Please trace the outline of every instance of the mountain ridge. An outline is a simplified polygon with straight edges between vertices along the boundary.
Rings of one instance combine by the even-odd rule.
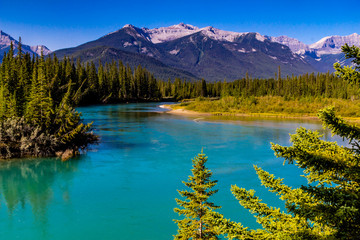
[[[172,68],[181,69],[201,78],[204,78],[210,81],[221,81],[225,79],[232,80],[238,79],[248,74],[254,77],[266,78],[273,77],[280,65],[284,74],[301,74],[305,72],[315,71],[315,69],[298,56],[292,53],[288,47],[275,42],[272,42],[264,36],[258,33],[251,33],[247,32],[241,33],[221,30],[211,27],[200,28],[190,25],[182,23],[168,27],[151,29],[143,28],[139,28],[129,24],[115,31],[105,35],[93,41],[85,43],[73,48],[57,50],[55,54],[75,56],[76,52],[101,46],[109,47],[129,52],[148,56],[157,60]]]
[[[17,54],[17,48],[19,44],[20,43],[8,34],[0,30],[0,61],[1,63],[4,53],[9,51],[10,50],[11,42],[13,43],[14,49],[15,54]],[[32,55],[34,54],[40,56],[42,50],[44,55],[50,54],[51,52],[46,46],[42,45],[40,45],[30,46],[22,43],[22,49],[23,53],[29,53]]]
[[[243,77],[247,74],[254,77],[263,78],[273,77],[280,65],[283,75],[299,74],[310,72],[322,72],[333,71],[333,63],[338,61],[344,64],[351,64],[350,60],[346,60],[344,55],[341,51],[341,46],[345,43],[352,45],[360,46],[360,36],[356,33],[346,36],[327,36],[312,44],[305,44],[297,39],[286,36],[280,36],[276,37],[263,35],[256,32],[237,32],[221,30],[210,26],[201,28],[189,24],[181,23],[172,26],[149,29],[144,27],[140,28],[130,24],[124,26],[99,38],[72,48],[60,49],[53,52],[60,57],[66,56],[84,58],[83,63],[92,59],[104,62],[116,60],[128,61],[131,65],[138,63],[149,66],[155,70],[155,75],[165,77],[167,74],[158,74],[166,68],[166,72],[170,73],[171,78],[176,77],[197,79],[204,78],[211,81],[217,81],[225,79],[234,80]],[[23,45],[24,50],[39,55],[44,46],[31,46]],[[10,44],[8,40],[18,42],[9,36],[5,39],[0,31],[0,51],[6,51],[1,46]],[[102,55],[89,57],[92,54],[101,54]],[[103,51],[99,51],[98,47],[104,47]],[[44,55],[50,53],[44,51]],[[159,64],[159,68],[154,67]]]

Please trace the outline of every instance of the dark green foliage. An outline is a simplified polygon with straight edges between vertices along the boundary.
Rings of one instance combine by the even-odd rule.
[[[212,172],[205,167],[205,165],[207,158],[202,152],[192,160],[193,164],[192,175],[189,177],[188,182],[183,182],[191,191],[184,190],[182,191],[178,191],[181,196],[186,198],[186,200],[182,200],[176,199],[177,204],[182,208],[176,208],[173,210],[180,215],[184,215],[186,217],[181,220],[174,220],[178,225],[178,233],[175,237],[175,239],[183,239],[181,240],[190,239],[201,239],[205,240],[210,239],[218,239],[219,232],[217,227],[212,220],[212,210],[220,208],[220,207],[209,201],[209,197],[216,193],[219,190],[210,190],[216,185],[217,181],[211,180]]]
[[[335,114],[333,106],[319,111],[318,117],[322,120],[324,127],[328,127],[334,135],[338,135],[349,142],[350,147],[341,146],[336,143],[322,140],[322,136],[316,131],[312,131],[301,127],[290,137],[291,146],[282,146],[272,143],[272,147],[277,157],[284,158],[287,163],[296,165],[304,170],[304,176],[309,183],[298,188],[292,188],[284,184],[282,179],[277,178],[273,175],[256,166],[255,169],[263,185],[284,200],[287,213],[281,211],[277,208],[269,207],[258,198],[253,190],[248,191],[235,185],[231,188],[232,192],[239,201],[241,205],[250,210],[255,216],[264,229],[255,230],[258,235],[254,235],[255,231],[250,231],[247,238],[254,239],[359,239],[360,233],[360,145],[360,128],[347,122]],[[343,50],[348,58],[354,58],[355,68],[347,67],[342,67],[338,64],[334,65],[339,75],[349,82],[358,83],[359,77],[360,48],[344,45]],[[224,229],[224,233],[231,231],[233,235],[229,234],[229,238],[235,237],[240,238],[236,231],[242,233],[243,227],[230,224]],[[216,219],[223,225],[227,222],[220,216]]]
[[[41,58],[36,68],[34,68],[34,72],[30,90],[29,96],[27,96],[28,100],[26,104],[25,116],[26,120],[32,123],[37,126],[39,126],[45,129],[49,128],[51,123],[51,116],[53,113],[53,101],[51,95],[50,95],[48,79],[46,78],[45,73],[44,59]]]
[[[206,97],[208,96],[207,89],[206,81],[203,79],[202,78],[201,85],[201,97]]]
[[[54,156],[70,150],[75,153],[86,148],[89,144],[97,142],[98,137],[91,132],[91,123],[87,124],[82,123],[79,113],[74,110],[74,104],[77,100],[78,96],[82,86],[76,82],[73,87],[71,79],[78,81],[82,80],[80,72],[77,76],[73,65],[68,60],[60,63],[56,58],[50,58],[38,57],[32,60],[28,53],[23,55],[21,52],[21,42],[19,42],[18,56],[14,56],[13,48],[4,56],[4,60],[0,66],[0,158],[9,158],[31,156]]]
[[[346,123],[343,119],[336,117],[332,108],[328,108],[319,112],[319,118],[323,121],[324,125],[331,129],[333,133],[341,136],[352,144],[352,148],[340,146],[336,143],[323,141],[318,133],[302,128],[298,129],[296,134],[291,136],[292,147],[284,147],[272,144],[277,157],[284,157],[287,162],[291,163],[295,162],[299,167],[303,168],[309,183],[317,183],[317,185],[302,186],[301,191],[312,199],[308,202],[302,201],[287,205],[288,209],[292,213],[316,224],[324,226],[331,229],[330,234],[328,238],[343,239],[358,239],[360,232],[360,188],[359,184],[360,180],[359,149],[359,139],[360,131],[358,127]]]
[[[272,239],[276,240],[289,239],[319,239],[324,240],[347,239],[359,239],[360,231],[360,181],[359,142],[360,131],[358,127],[348,124],[342,119],[335,116],[333,108],[327,108],[319,112],[319,117],[328,128],[350,142],[352,147],[339,146],[336,142],[330,142],[322,140],[322,136],[317,131],[313,131],[302,128],[297,129],[296,134],[292,134],[290,141],[293,145],[286,147],[275,144],[271,144],[276,156],[284,158],[287,163],[296,165],[304,170],[304,175],[309,183],[298,188],[293,188],[284,184],[283,179],[278,178],[259,167],[254,166],[261,183],[272,192],[278,195],[285,203],[286,213],[277,208],[270,207],[255,195],[255,190],[247,190],[234,185],[230,188],[233,194],[242,206],[250,211],[256,218],[258,223],[262,225],[262,229],[250,230],[240,224],[224,218],[221,214],[211,211],[211,222],[216,225],[219,233],[230,239]]]
[[[265,79],[253,79],[249,77],[229,82],[225,81],[212,83],[207,82],[204,80],[196,82],[181,81],[180,79],[175,79],[173,83],[160,81],[158,83],[162,97],[173,97],[178,100],[185,99],[194,98],[202,96],[213,97],[224,97],[231,96],[245,98],[267,96],[280,96],[290,100],[310,98],[327,98],[350,99],[357,99],[359,95],[359,87],[341,78],[329,73],[316,75],[312,73],[298,76],[290,76],[274,79],[275,78]]]
[[[334,64],[334,67],[336,71],[335,73],[340,76],[346,80],[350,82],[359,84],[360,78],[360,72],[357,70],[360,70],[360,50],[359,48],[355,46],[351,46],[351,47],[347,44],[345,44],[342,48],[343,52],[345,53],[345,57],[348,59],[352,59],[352,63],[356,66],[354,68],[349,66],[347,66],[341,67],[340,63],[338,63],[338,62]]]

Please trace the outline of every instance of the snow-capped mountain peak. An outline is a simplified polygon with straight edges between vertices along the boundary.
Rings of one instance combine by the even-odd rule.
[[[8,34],[0,30],[0,62],[2,59],[2,57],[4,53],[9,51],[11,43],[12,41],[13,45],[15,54],[16,54],[18,50],[17,49],[20,43]],[[45,46],[41,45],[34,46],[30,46],[23,44],[22,45],[22,52],[26,53],[30,53],[30,55],[40,55],[41,53],[41,49],[43,50],[43,54],[46,55],[52,52]]]
[[[1,48],[5,47],[10,46],[11,42],[15,43],[15,38],[14,40],[11,36],[4,32],[0,30],[0,48]]]
[[[273,37],[266,37],[270,40],[287,46],[295,53],[302,55],[306,53],[306,52],[310,52],[314,53],[318,57],[327,54],[338,54],[342,52],[341,47],[346,43],[351,46],[353,45],[360,46],[360,35],[356,33],[346,36],[337,36],[339,35],[332,36],[328,36],[321,39],[318,42],[308,45],[296,39],[289,37],[285,36]]]
[[[349,46],[353,46],[351,45],[360,46],[360,35],[356,33],[346,36],[330,36],[322,38],[322,39],[315,43],[308,46],[312,49],[316,49],[318,54],[318,55],[329,54],[336,54],[341,52],[341,46],[345,45],[346,42]]]
[[[304,43],[294,38],[289,37],[285,36],[279,36],[277,37],[267,37],[270,41],[275,42],[288,46],[291,50],[291,51],[295,53],[302,54],[309,50],[309,46]]]
[[[243,33],[235,32],[221,30],[213,27],[212,26],[208,26],[201,29],[200,30],[202,33],[212,39],[220,41],[225,41],[232,42],[237,38],[247,33]]]
[[[199,28],[195,26],[189,24],[181,23],[180,24],[174,25],[171,27],[176,28],[183,29],[194,30],[198,30]]]
[[[123,28],[131,28],[135,27],[131,24],[127,24],[122,27]]]
[[[39,55],[41,55],[41,51],[43,54],[43,55],[47,55],[51,53],[52,51],[47,48],[46,46],[42,45],[37,45],[35,46],[31,46],[30,49],[34,52]]]
[[[248,34],[248,32],[235,32],[222,30],[209,26],[203,28],[199,28],[195,26],[188,24],[182,23],[166,27],[154,28],[153,29],[143,28],[139,29],[130,24],[126,24],[123,28],[117,31],[107,34],[109,35],[117,32],[121,30],[125,30],[131,35],[141,36],[145,38],[155,44],[162,43],[170,41],[190,35],[195,33],[200,32],[206,36],[214,40],[221,41],[233,42],[239,37],[243,35]],[[255,36],[258,41],[264,41],[268,38],[258,33],[257,32]]]
[[[199,31],[199,28],[188,24],[181,23],[179,24],[167,27],[156,28],[152,29],[142,28],[143,31],[147,34],[150,41],[156,44],[156,43],[160,43],[169,41],[189,35]]]

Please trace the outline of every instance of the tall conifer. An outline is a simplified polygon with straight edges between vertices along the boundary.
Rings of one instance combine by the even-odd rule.
[[[175,237],[175,239],[203,239],[201,240],[210,239],[217,239],[219,234],[216,226],[212,220],[211,222],[211,210],[220,208],[220,207],[209,201],[209,197],[216,193],[219,190],[211,190],[217,184],[217,180],[211,180],[212,172],[204,166],[207,161],[207,157],[203,153],[199,154],[192,160],[193,164],[192,175],[188,177],[188,182],[183,182],[185,186],[191,189],[191,191],[185,190],[177,190],[181,196],[186,198],[186,200],[175,199],[177,203],[181,208],[175,208],[174,211],[181,215],[183,215],[185,218],[181,220],[174,220],[178,225],[178,233]]]
[[[283,212],[278,208],[273,208],[264,203],[256,196],[254,190],[246,190],[235,185],[231,187],[232,192],[242,205],[253,213],[263,228],[255,231],[249,231],[249,239],[359,239],[360,232],[360,127],[350,124],[335,115],[333,106],[319,111],[318,115],[324,126],[329,128],[333,134],[341,137],[349,142],[350,147],[339,146],[336,142],[325,141],[317,131],[313,131],[302,128],[297,129],[296,134],[291,135],[292,146],[281,146],[277,144],[271,144],[276,156],[284,158],[287,163],[296,165],[304,170],[308,183],[298,188],[292,188],[284,184],[282,179],[277,178],[273,175],[256,166],[255,169],[263,185],[276,194],[284,201],[287,212]],[[338,74],[348,81],[358,84],[360,80],[360,48],[346,45],[342,48],[348,58],[354,58],[355,68],[349,67],[341,67],[339,63],[333,64]],[[229,224],[222,233],[234,233],[237,227]],[[229,234],[229,238],[239,237],[235,234]],[[221,217],[219,222],[223,223]]]

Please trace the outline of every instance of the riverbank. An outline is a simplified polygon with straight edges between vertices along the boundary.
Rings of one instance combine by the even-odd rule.
[[[265,97],[260,97],[245,99],[230,97],[223,98],[219,100],[196,100],[173,105],[165,105],[161,106],[170,110],[166,112],[172,114],[197,117],[196,116],[227,119],[228,120],[235,120],[239,118],[270,119],[289,119],[311,120],[318,121],[317,111],[328,106],[334,106],[336,112],[346,120],[356,123],[360,123],[360,100],[329,99],[312,99],[290,100],[285,100],[280,97],[275,97],[267,96]]]
[[[165,108],[170,110],[165,113],[171,114],[187,116],[202,117],[222,117],[230,119],[228,120],[233,120],[232,117],[235,118],[241,117],[248,118],[272,118],[293,119],[316,120],[318,120],[319,119],[315,116],[302,116],[281,114],[267,113],[226,113],[216,112],[212,113],[206,112],[199,112],[185,109],[185,107],[178,105],[162,105],[159,107]]]
[[[190,110],[188,110],[182,107],[177,104],[175,105],[161,105],[158,107],[170,110],[166,112],[166,113],[178,115],[193,116],[209,116],[213,115],[212,113],[198,112]]]

